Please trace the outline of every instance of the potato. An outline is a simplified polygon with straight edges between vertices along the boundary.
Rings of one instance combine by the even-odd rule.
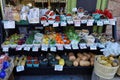
[[[110,59],[108,60],[114,61],[115,60],[114,57],[110,57],[112,56],[108,57]]]
[[[75,60],[73,63],[73,64],[76,68],[79,64],[78,61]]]
[[[118,66],[118,63],[117,62],[113,62],[112,65],[114,67]]]
[[[95,54],[94,54],[90,52],[89,55],[90,53],[91,57],[95,57]]]
[[[69,56],[73,56],[74,54],[75,53],[71,52],[67,55]]]
[[[90,62],[88,61],[84,61],[82,60],[79,62],[80,66],[90,66]]]
[[[73,55],[71,56],[69,56],[69,60],[72,61],[73,61],[77,58]]]
[[[90,59],[91,55],[86,53],[83,53],[84,55],[88,57],[88,59]]]
[[[83,54],[79,53],[77,53],[77,57],[78,57],[82,58],[83,56]]]
[[[55,60],[60,60],[62,58],[58,55],[57,54],[55,58],[57,59]]]
[[[91,61],[90,64],[92,67],[94,65],[94,61]]]
[[[92,57],[91,56],[90,61],[94,61],[94,57]]]
[[[90,59],[86,56],[84,56],[80,59],[85,60],[83,61]]]
[[[78,63],[80,60],[79,56],[76,60]]]

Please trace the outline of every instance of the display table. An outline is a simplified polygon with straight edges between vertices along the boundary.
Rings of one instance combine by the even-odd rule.
[[[92,75],[91,80],[120,80],[120,77],[116,76],[112,79],[105,79],[100,77],[96,75],[94,71],[93,71]]]

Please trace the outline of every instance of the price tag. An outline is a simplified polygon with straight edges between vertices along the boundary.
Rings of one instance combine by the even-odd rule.
[[[79,43],[80,49],[86,49],[87,47],[85,43],[81,43],[80,45]]]
[[[93,19],[88,19],[89,22],[93,22],[93,24],[95,20]]]
[[[55,65],[54,70],[57,71],[63,71],[63,66],[61,65]]]
[[[109,20],[104,20],[104,24],[106,25],[110,24]]]
[[[90,44],[90,50],[97,50],[97,48],[96,44],[92,44],[91,46]]]
[[[72,48],[75,49],[79,49],[78,44],[72,44]]]
[[[14,29],[15,27],[15,21],[3,21],[4,25],[4,29]]]
[[[56,48],[57,47],[54,46],[50,47],[50,51],[56,52]]]
[[[44,43],[41,48],[42,51],[48,51],[48,45],[44,45]]]
[[[83,24],[86,24],[87,23],[87,19],[85,20],[81,20],[82,25]]]
[[[32,51],[36,51],[34,52],[38,51],[39,47],[34,47],[33,46]]]
[[[26,51],[30,51],[30,47],[24,47],[25,52]]]
[[[2,51],[4,52],[8,52],[9,51],[9,47],[3,47]]]
[[[97,21],[97,26],[103,26],[103,22],[101,21]]]
[[[54,24],[53,22],[53,27],[58,27],[59,25],[59,23],[55,22]]]
[[[68,24],[65,22],[61,22],[61,26],[66,26]]]
[[[87,22],[87,26],[93,26],[93,22],[89,21]]]
[[[80,20],[75,20],[74,22],[74,26],[78,26],[77,27],[81,26],[81,24]]]
[[[63,45],[62,44],[58,44],[56,45],[58,50],[63,50]]]
[[[111,25],[115,25],[115,19],[109,19],[109,21]]]
[[[48,21],[45,20],[40,22],[42,23],[40,24],[44,24]]]
[[[65,49],[71,49],[71,45],[70,44],[66,44],[65,46],[64,44]]]
[[[69,24],[73,24],[73,21],[72,20],[68,20],[67,23]]]
[[[20,72],[25,70],[24,67],[25,66],[17,66],[16,69],[17,72]]]
[[[49,26],[49,23],[47,22],[42,25],[44,26]]]
[[[18,51],[22,50],[23,46],[21,45],[22,46],[18,46],[16,47],[16,51]]]

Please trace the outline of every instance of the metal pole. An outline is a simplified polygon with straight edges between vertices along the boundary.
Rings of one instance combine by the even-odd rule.
[[[0,0],[0,4],[2,16],[2,19],[4,19],[4,10],[5,4],[5,0]]]

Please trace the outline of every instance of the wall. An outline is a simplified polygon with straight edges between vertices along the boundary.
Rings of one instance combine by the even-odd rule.
[[[117,36],[119,41],[120,39],[120,9],[119,11],[120,7],[120,0],[109,0],[108,5],[108,9],[111,10],[112,14],[113,12],[113,16],[117,18]],[[109,26],[107,30],[110,31],[111,28]]]

